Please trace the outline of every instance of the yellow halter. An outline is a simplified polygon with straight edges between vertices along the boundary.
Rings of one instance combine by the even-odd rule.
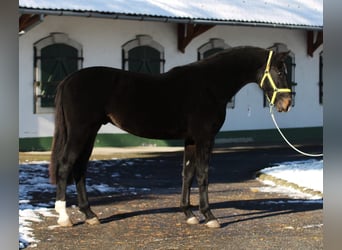
[[[273,94],[271,100],[269,98],[267,95],[268,94],[265,94],[268,100],[273,107],[274,103],[274,102],[278,93],[291,93],[291,89],[287,88],[282,88],[278,89],[275,84],[270,73],[270,65],[273,52],[274,51],[270,50],[266,66],[263,77],[262,78],[260,84],[261,89],[263,85],[266,78],[268,78],[269,81],[273,90]]]

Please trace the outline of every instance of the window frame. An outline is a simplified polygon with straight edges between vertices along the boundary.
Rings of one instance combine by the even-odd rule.
[[[63,44],[72,47],[77,50],[77,61],[78,65],[77,66],[78,70],[82,68],[83,64],[83,52],[82,45],[74,40],[70,39],[68,35],[64,33],[54,32],[55,33],[50,33],[50,35],[39,40],[33,45],[34,51],[34,83],[33,92],[34,112],[36,114],[53,113],[55,108],[56,107],[42,107],[41,104],[41,79],[42,75],[41,68],[42,67],[41,60],[41,52],[45,47],[57,44]]]
[[[151,47],[152,48],[158,51],[160,55],[160,72],[158,73],[164,73],[165,67],[165,56],[164,47],[153,39],[151,36],[147,35],[137,35],[136,38],[129,41],[122,45],[122,69],[125,70],[129,71],[129,51],[138,47],[145,46]]]

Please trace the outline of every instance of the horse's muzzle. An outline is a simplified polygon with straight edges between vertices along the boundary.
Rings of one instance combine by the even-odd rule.
[[[291,97],[280,97],[278,101],[276,103],[276,108],[278,112],[287,112],[291,109],[292,99]]]

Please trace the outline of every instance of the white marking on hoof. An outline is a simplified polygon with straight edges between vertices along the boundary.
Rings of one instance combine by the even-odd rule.
[[[66,201],[61,201],[59,200],[55,202],[55,211],[58,213],[62,212],[61,211],[61,210],[65,210],[66,208]]]
[[[65,227],[69,227],[73,226],[73,225],[70,219],[68,218],[70,217],[66,218],[62,218],[60,217],[57,221],[57,223],[61,226]]]
[[[221,227],[218,221],[216,220],[212,220],[208,222],[205,224],[205,225],[210,228],[220,228]]]
[[[186,163],[186,165],[187,167],[190,163],[189,159]]]
[[[186,222],[188,224],[192,225],[199,224],[199,220],[194,216],[189,218],[188,218]]]
[[[92,217],[94,218],[88,219],[87,218],[86,223],[90,225],[96,225],[100,224],[100,222],[98,218],[96,217]]]
[[[66,202],[64,201],[56,201],[55,204],[55,210],[59,215],[59,217],[57,221],[58,224],[64,227],[69,227],[73,225],[66,211]]]

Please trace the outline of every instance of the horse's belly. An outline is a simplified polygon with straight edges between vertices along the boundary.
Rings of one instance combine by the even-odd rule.
[[[186,131],[185,127],[182,123],[178,121],[174,121],[160,117],[156,117],[150,118],[146,116],[142,117],[138,115],[129,117],[124,119],[118,117],[110,113],[108,116],[113,124],[121,129],[122,129],[129,133],[142,137],[153,139],[180,139],[184,138],[185,132]]]

